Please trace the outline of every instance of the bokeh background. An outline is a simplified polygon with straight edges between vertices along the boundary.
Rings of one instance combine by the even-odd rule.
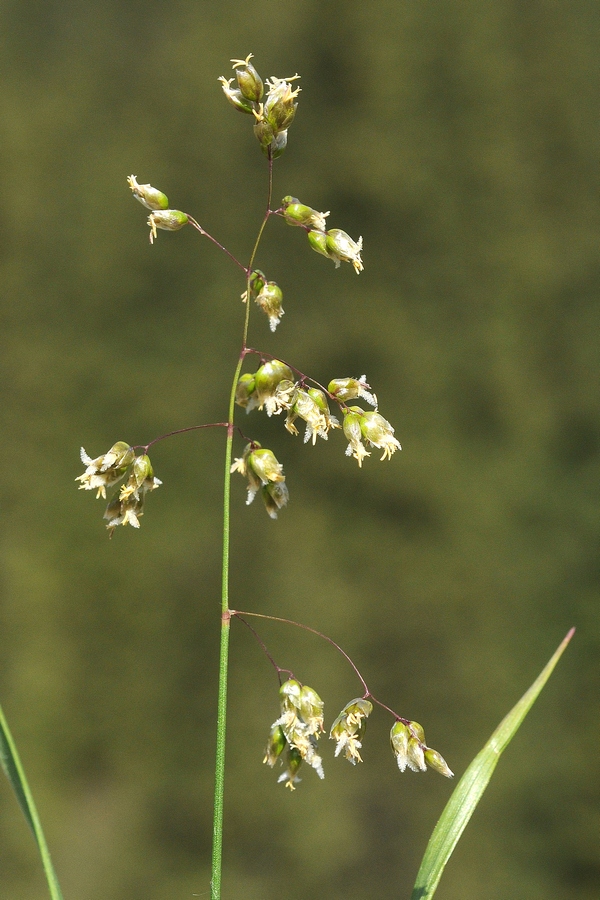
[[[232,605],[301,620],[343,644],[381,700],[419,722],[459,776],[571,626],[578,629],[571,647],[502,762],[439,887],[439,898],[596,899],[600,890],[598,741],[599,409],[597,4],[590,0],[462,0],[369,2],[152,0],[4,0],[0,10],[1,378],[3,447],[0,696],[26,766],[67,900],[167,900],[208,897],[218,628],[223,431],[195,432],[157,445],[151,457],[164,487],[149,497],[141,531],[121,529],[108,541],[100,501],[76,489],[81,444],[95,457],[121,439],[140,444],[175,428],[223,419],[240,338],[243,283],[228,260],[190,228],[148,244],[144,210],[130,197],[126,175],[153,182],[242,259],[247,260],[264,207],[266,166],[247,119],[227,105],[216,79],[252,50],[262,76],[302,74],[300,104],[286,153],[275,165],[275,200],[289,193],[330,214],[329,223],[364,239],[364,274],[335,266],[310,250],[302,232],[275,220],[268,227],[257,263],[284,288],[286,314],[275,336],[258,310],[253,315],[250,342],[326,383],[331,377],[366,374],[405,449],[385,464],[374,454],[360,472],[338,433],[313,449],[256,411],[240,421],[284,463],[292,502],[274,523],[257,502],[248,509],[241,477],[233,484]],[[362,766],[352,768],[325,748],[326,781],[309,772],[292,795],[261,762],[267,731],[278,710],[276,677],[251,636],[239,625],[232,638],[224,898],[408,898],[427,838],[453,787],[434,773],[399,775],[387,743],[391,720],[382,712],[371,717]],[[300,631],[266,623],[259,631],[278,661],[324,696],[328,721],[360,690],[352,671],[329,646]],[[23,900],[47,896],[35,847],[6,782],[0,783],[0,898]]]

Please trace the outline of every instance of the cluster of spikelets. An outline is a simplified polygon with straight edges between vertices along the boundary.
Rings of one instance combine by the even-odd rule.
[[[300,88],[292,88],[291,82],[297,81],[298,75],[282,79],[273,76],[264,83],[251,61],[254,55],[250,54],[244,59],[231,59],[236,78],[219,77],[225,95],[231,104],[239,111],[253,116],[254,133],[264,153],[274,160],[283,153],[287,145],[288,129],[294,120]],[[283,199],[280,212],[289,224],[301,226],[307,231],[310,244],[318,252],[333,260],[338,268],[341,261],[350,261],[358,274],[363,268],[361,257],[362,237],[356,242],[340,229],[327,229],[325,221],[330,212],[321,213],[301,203],[295,198],[288,196]],[[232,87],[235,79],[236,86]]]
[[[297,107],[297,98],[301,89],[297,87],[293,89],[291,83],[299,79],[299,74],[283,79],[272,77],[264,83],[251,61],[253,54],[249,54],[245,59],[232,59],[237,87],[232,87],[235,78],[226,79],[223,75],[218,79],[229,102],[239,111],[253,116],[254,133],[264,153],[274,160],[283,153],[287,145],[288,130],[294,119]]]
[[[340,229],[325,230],[325,218],[330,212],[321,213],[301,203],[295,198],[288,196],[283,199],[279,212],[289,224],[304,227],[308,234],[309,243],[318,252],[333,260],[337,269],[343,261],[351,262],[357,273],[363,270],[361,254],[362,246],[362,236],[357,243],[345,232]],[[282,304],[283,296],[282,290],[276,282],[267,280],[266,276],[261,270],[257,269],[250,274],[248,281],[248,290],[241,295],[245,302],[250,296],[268,317],[271,331],[275,331],[284,313]],[[322,229],[318,229],[315,224],[322,225]]]
[[[356,243],[343,229],[325,229],[325,219],[330,212],[321,213],[301,203],[295,198],[288,196],[283,198],[281,208],[275,212],[281,215],[289,225],[302,226],[307,233],[310,245],[317,252],[334,261],[336,268],[343,262],[350,262],[358,275],[364,268],[361,255],[362,247],[362,236]],[[157,238],[157,229],[168,231],[178,231],[190,222],[197,225],[191,216],[180,210],[169,208],[168,196],[150,184],[140,184],[133,173],[126,179],[134,197],[151,212],[148,218],[150,244]],[[283,314],[281,289],[273,282],[267,282],[266,277],[259,269],[251,274],[250,295],[268,316],[271,329],[274,332]],[[246,299],[246,292],[241,296]]]
[[[238,381],[236,392],[236,403],[249,412],[255,408],[265,411],[270,416],[286,412],[285,428],[292,434],[297,435],[296,420],[301,418],[305,423],[304,441],[315,444],[317,437],[327,440],[330,431],[340,427],[349,442],[346,453],[353,456],[361,467],[364,458],[371,455],[363,443],[363,439],[370,446],[383,450],[382,460],[390,458],[402,446],[394,436],[394,428],[377,410],[377,398],[371,391],[364,375],[359,379],[350,377],[332,379],[326,391],[317,387],[307,387],[303,379],[296,381],[290,367],[280,360],[274,359],[261,365],[256,372],[243,374]],[[339,404],[343,419],[341,427],[338,419],[330,413],[329,399]],[[347,402],[362,397],[374,410],[365,410],[357,406],[348,406]]]
[[[154,476],[152,466],[147,454],[137,455],[131,446],[122,441],[114,444],[107,453],[95,459],[91,459],[83,448],[81,448],[81,459],[86,468],[85,472],[75,479],[81,482],[80,489],[97,491],[96,498],[106,498],[106,490],[119,482],[129,473],[126,483],[122,485],[117,496],[109,502],[104,514],[110,536],[118,525],[130,525],[136,528],[140,527],[139,519],[143,515],[145,495],[159,486],[162,482]]]
[[[150,243],[153,243],[157,236],[157,229],[176,231],[180,229],[190,221],[190,217],[180,210],[170,209],[167,196],[161,191],[149,184],[139,184],[135,175],[130,175],[127,180],[134,197],[151,212],[148,218],[148,224],[150,228]]]
[[[303,762],[315,770],[320,778],[324,778],[322,760],[317,751],[319,737],[324,732],[323,715],[323,702],[313,689],[291,678],[282,685],[279,692],[281,716],[272,724],[263,762],[273,767],[285,751],[285,770],[278,779],[293,791],[300,780],[298,772]],[[452,777],[453,773],[439,753],[426,745],[423,729],[418,723],[399,718],[392,727],[390,735],[391,747],[400,770],[424,771],[429,767],[447,777]],[[363,760],[359,754],[366,729],[366,721],[373,709],[372,703],[366,698],[356,698],[344,707],[331,727],[330,736],[336,743],[335,757],[341,754],[354,765]]]
[[[272,451],[261,446],[258,442],[253,442],[246,445],[242,457],[235,459],[231,466],[231,472],[238,472],[248,480],[247,493],[247,506],[251,503],[259,491],[270,518],[277,518],[278,511],[287,504],[289,496],[285,481],[282,464],[278,462]]]
[[[343,230],[335,228],[327,229],[325,221],[330,212],[319,212],[301,203],[297,198],[285,196],[279,211],[288,224],[303,227],[306,231],[310,245],[317,252],[334,261],[336,268],[340,266],[341,262],[350,262],[358,275],[364,268],[361,255],[362,247],[362,236],[356,242]]]
[[[266,276],[261,270],[257,269],[250,274],[248,281],[248,290],[242,294],[242,299],[245,303],[248,298],[255,301],[259,307],[269,318],[270,331],[274,332],[284,313],[282,304],[283,296],[282,290],[276,282],[267,280]]]

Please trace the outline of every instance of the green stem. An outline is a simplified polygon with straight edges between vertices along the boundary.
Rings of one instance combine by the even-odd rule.
[[[223,825],[225,768],[228,658],[230,627],[229,594],[230,524],[230,490],[236,389],[246,352],[250,307],[250,277],[254,261],[265,226],[270,214],[270,206],[272,194],[272,161],[269,157],[269,168],[267,208],[254,245],[246,275],[246,286],[247,294],[242,345],[232,382],[229,404],[224,476],[221,619],[218,697],[213,826],[213,838],[211,880],[211,900],[221,900]]]

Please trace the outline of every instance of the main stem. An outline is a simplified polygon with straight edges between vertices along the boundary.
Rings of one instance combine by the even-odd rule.
[[[226,737],[227,690],[229,637],[230,632],[229,588],[230,530],[230,487],[236,389],[246,351],[250,308],[250,278],[255,257],[270,211],[272,192],[272,160],[269,155],[269,171],[267,205],[265,215],[257,236],[246,272],[246,305],[242,345],[232,382],[229,404],[224,476],[222,567],[221,622],[219,669],[217,723],[212,861],[211,874],[211,900],[221,900],[223,825]]]

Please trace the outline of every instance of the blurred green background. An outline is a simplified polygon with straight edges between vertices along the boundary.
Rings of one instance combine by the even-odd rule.
[[[302,74],[300,104],[287,151],[275,165],[275,201],[289,193],[330,214],[329,224],[364,237],[364,274],[335,266],[310,250],[301,230],[270,222],[257,263],[284,287],[285,318],[274,336],[260,312],[253,312],[250,342],[320,380],[365,372],[405,449],[386,464],[374,453],[360,472],[339,432],[313,449],[256,411],[239,422],[283,461],[292,501],[275,523],[258,503],[246,508],[244,482],[234,477],[232,606],[303,620],[343,644],[381,700],[424,725],[427,738],[459,775],[573,624],[578,630],[571,647],[509,750],[443,878],[439,898],[596,899],[600,892],[598,743],[599,409],[597,4],[591,1],[272,2],[4,0],[0,11],[0,136],[3,435],[0,696],[32,784],[66,900],[168,900],[208,896],[218,628],[223,431],[196,432],[157,445],[151,457],[164,486],[149,498],[141,532],[122,528],[108,541],[99,502],[76,488],[80,445],[96,457],[118,439],[140,444],[175,428],[223,419],[240,339],[243,282],[226,258],[189,228],[148,245],[144,209],[132,200],[125,176],[152,182],[245,261],[265,206],[266,165],[247,119],[228,106],[216,79],[252,50],[262,76]],[[361,765],[353,769],[325,747],[325,782],[309,771],[292,795],[261,762],[266,735],[278,709],[276,677],[250,634],[238,625],[232,638],[224,898],[408,898],[427,838],[453,787],[434,773],[400,775],[388,747],[389,716],[372,716]],[[267,623],[259,631],[277,660],[324,696],[328,722],[360,690],[352,671],[331,648],[306,633]],[[6,782],[0,784],[0,898],[23,900],[47,896],[34,845]]]

